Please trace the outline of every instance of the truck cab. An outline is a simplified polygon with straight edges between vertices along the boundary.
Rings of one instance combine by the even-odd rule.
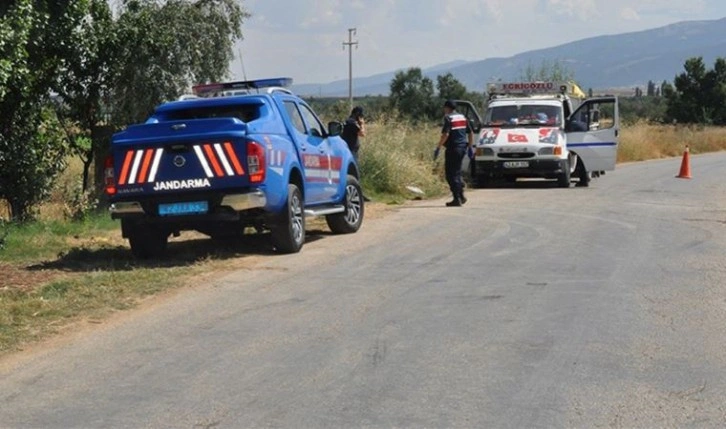
[[[500,83],[488,85],[489,98],[483,118],[471,103],[463,101],[458,102],[461,112],[467,116],[473,128],[478,134],[474,160],[465,160],[464,170],[469,172],[472,183],[476,186],[484,186],[493,180],[502,179],[513,182],[520,178],[535,178],[554,179],[560,187],[570,187],[572,177],[577,179],[577,186],[588,186],[592,176],[615,168],[620,124],[617,98],[612,96],[587,98],[575,83],[567,82],[520,82]]]

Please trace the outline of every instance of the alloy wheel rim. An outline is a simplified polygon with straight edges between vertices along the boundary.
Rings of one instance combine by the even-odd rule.
[[[353,185],[347,185],[346,190],[346,222],[351,225],[355,225],[359,221],[360,217],[361,209],[361,198],[360,193],[357,187]]]
[[[291,212],[291,223],[293,235],[295,242],[298,243],[302,241],[303,231],[303,215],[300,200],[297,194],[294,194],[291,200],[290,208]]]

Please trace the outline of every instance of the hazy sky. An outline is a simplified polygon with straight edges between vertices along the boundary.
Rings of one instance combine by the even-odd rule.
[[[685,20],[708,20],[726,17],[726,0],[391,0],[243,0],[243,4],[253,16],[243,25],[244,40],[237,44],[248,79],[278,76],[292,76],[296,83],[324,83],[348,77],[348,55],[341,43],[347,40],[348,28],[357,27],[358,48],[353,50],[353,70],[355,78],[414,66],[427,67],[456,60],[480,60],[492,57],[505,57],[534,49],[549,47],[589,37],[649,29]],[[238,60],[231,65],[233,74],[241,79],[243,67]]]

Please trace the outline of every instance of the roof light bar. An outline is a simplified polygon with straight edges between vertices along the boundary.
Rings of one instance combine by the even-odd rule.
[[[292,78],[286,77],[282,77],[280,78],[273,78],[254,80],[204,84],[196,85],[192,87],[193,93],[198,96],[206,96],[226,91],[257,89],[273,87],[287,87],[291,85],[293,81]]]

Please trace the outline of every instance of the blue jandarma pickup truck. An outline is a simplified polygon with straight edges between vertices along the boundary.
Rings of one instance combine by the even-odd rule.
[[[339,137],[343,125],[333,121],[325,127],[310,107],[287,88],[293,81],[287,77],[261,80],[200,85],[193,87],[195,95],[160,105],[144,124],[133,125],[113,136],[110,155],[105,163],[105,189],[111,203],[111,217],[121,220],[122,235],[129,240],[132,253],[139,258],[157,257],[165,251],[169,237],[185,230],[195,230],[212,237],[236,237],[250,230],[269,231],[274,248],[281,253],[298,253],[305,241],[305,220],[307,216],[325,216],[332,233],[355,233],[363,223],[364,207],[358,167],[346,143]]]

